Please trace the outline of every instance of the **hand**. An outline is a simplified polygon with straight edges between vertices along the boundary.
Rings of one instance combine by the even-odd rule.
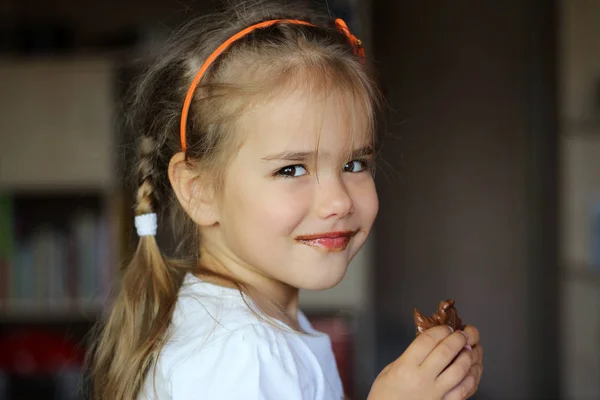
[[[436,326],[419,335],[400,357],[385,368],[374,382],[368,400],[462,400],[475,393],[481,376],[482,368],[481,360],[482,350],[479,344],[479,333],[476,328],[469,326],[463,331],[454,332],[447,326]]]

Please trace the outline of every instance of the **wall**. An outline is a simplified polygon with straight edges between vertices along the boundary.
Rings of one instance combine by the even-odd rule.
[[[431,314],[439,301],[453,296],[465,321],[479,326],[485,346],[485,374],[479,390],[479,399],[552,399],[558,395],[558,374],[556,322],[551,315],[557,302],[556,220],[554,91],[553,2],[523,1],[464,1],[460,2],[373,0],[373,42],[391,110],[382,156],[387,165],[382,165],[379,183],[382,202],[376,232],[375,254],[377,259],[376,306],[380,311],[377,336],[380,344],[380,366],[398,356],[414,336],[413,306]],[[549,310],[545,316],[534,311]]]

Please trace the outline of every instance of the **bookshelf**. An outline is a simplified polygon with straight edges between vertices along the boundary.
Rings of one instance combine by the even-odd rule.
[[[110,300],[109,292],[125,250],[125,216],[127,212],[119,175],[119,165],[116,158],[118,142],[116,120],[113,112],[118,94],[117,78],[118,64],[108,56],[0,59],[0,323],[24,322],[88,320],[92,322]]]
[[[600,85],[600,48],[596,39],[600,31],[600,3],[561,1],[560,6],[560,70],[559,83],[561,91],[559,110],[562,117],[560,123],[561,132],[560,143],[561,174],[560,179],[561,197],[560,202],[562,277],[562,332],[563,398],[574,399],[600,398],[600,319],[598,308],[600,301],[600,100],[598,96]]]
[[[14,399],[31,398],[81,399],[84,394],[81,385],[83,355],[85,351],[87,335],[94,324],[110,303],[110,292],[122,262],[131,250],[130,199],[124,194],[121,171],[126,170],[119,161],[124,151],[115,109],[123,87],[121,75],[124,69],[117,57],[97,55],[0,58],[0,398]]]

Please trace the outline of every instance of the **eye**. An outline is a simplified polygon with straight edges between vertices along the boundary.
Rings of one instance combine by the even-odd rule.
[[[291,165],[283,168],[277,171],[275,175],[280,175],[286,177],[299,177],[307,174],[306,168],[301,165]]]
[[[343,172],[351,172],[353,173],[358,172],[362,172],[368,169],[369,167],[369,162],[366,160],[355,160],[348,162],[344,167]]]

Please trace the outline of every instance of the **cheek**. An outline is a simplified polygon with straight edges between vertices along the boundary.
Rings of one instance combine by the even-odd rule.
[[[352,188],[352,194],[355,211],[358,213],[364,225],[371,226],[378,212],[379,204],[374,182],[370,177],[367,181],[361,182],[356,185]]]
[[[296,182],[276,181],[266,180],[266,182],[239,182],[235,190],[235,196],[230,196],[235,200],[227,207],[234,210],[231,215],[235,220],[236,224],[240,221],[254,226],[256,231],[269,231],[275,234],[285,235],[295,230],[306,215],[309,203],[306,191],[299,187]]]

